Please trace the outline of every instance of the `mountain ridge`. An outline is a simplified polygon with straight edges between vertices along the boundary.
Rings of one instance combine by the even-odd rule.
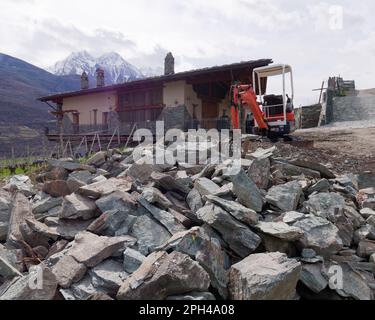
[[[20,59],[1,53],[0,54],[0,158],[10,154],[11,148],[21,152],[25,145],[29,145],[34,149],[41,147],[41,135],[45,126],[55,119],[49,112],[51,110],[49,106],[37,100],[41,96],[67,91],[72,91],[80,89],[80,77],[75,75],[65,76],[57,76],[45,70]]]
[[[86,72],[89,78],[90,84],[95,83],[96,74],[95,73],[97,68],[99,67],[103,69],[105,73],[105,84],[117,84],[145,78],[145,75],[135,66],[128,62],[119,54],[115,52],[109,52],[97,57],[92,56],[88,51],[80,51],[78,52],[73,52],[66,58],[60,61],[56,62],[54,66],[47,69],[56,75],[80,75],[84,72]]]

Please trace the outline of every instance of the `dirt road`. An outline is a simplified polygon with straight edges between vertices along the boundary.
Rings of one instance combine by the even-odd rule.
[[[261,142],[254,142],[251,147],[252,151],[260,147],[265,148],[277,145],[277,151],[276,156],[294,158],[304,158],[324,164],[337,174],[352,173],[361,173],[369,171],[375,174],[375,123],[373,122],[351,122],[337,123],[327,126],[318,128],[299,130],[292,135],[299,141],[290,143],[280,142],[275,143],[265,140]]]
[[[366,171],[370,171],[375,172],[375,127],[361,128],[357,126],[350,127],[344,126],[335,126],[325,127],[303,130],[299,130],[293,134],[305,140],[312,140],[314,143],[314,149],[321,152],[322,159],[327,156],[331,157],[332,163],[334,165],[342,166],[348,170],[352,168],[357,172]]]

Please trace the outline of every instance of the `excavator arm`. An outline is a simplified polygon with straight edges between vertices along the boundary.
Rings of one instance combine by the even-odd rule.
[[[268,126],[265,119],[264,120],[264,115],[257,101],[256,95],[251,85],[234,85],[231,89],[232,105],[231,109],[232,121],[232,125],[233,129],[240,129],[239,118],[240,107],[243,106],[247,107],[252,113],[256,122],[257,122],[258,126],[261,130],[268,130]]]

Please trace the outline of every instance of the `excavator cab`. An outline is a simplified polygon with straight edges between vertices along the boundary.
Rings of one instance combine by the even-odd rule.
[[[257,100],[260,104],[263,113],[264,119],[268,127],[268,135],[273,136],[281,136],[289,134],[295,130],[295,126],[294,107],[293,103],[294,97],[293,72],[291,66],[283,64],[274,65],[257,68],[253,70],[253,83],[256,90],[254,90],[257,96]],[[275,77],[280,75],[282,79],[282,90],[281,94],[267,94],[265,86],[269,87],[269,81],[271,77]],[[287,85],[288,77],[290,82],[289,93],[287,91]]]

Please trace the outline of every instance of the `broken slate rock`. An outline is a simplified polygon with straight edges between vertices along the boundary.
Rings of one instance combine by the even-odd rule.
[[[43,236],[53,240],[56,241],[60,236],[60,235],[55,229],[51,228],[50,228],[45,224],[38,221],[37,220],[28,218],[29,219],[25,219],[26,222],[29,228],[35,232]]]
[[[12,198],[12,206],[10,218],[9,223],[9,229],[7,239],[7,244],[16,248],[18,248],[20,242],[24,240],[22,233],[21,225],[24,225],[27,218],[33,218],[33,216],[30,202],[22,192],[17,192]]]
[[[125,179],[116,178],[112,178],[107,180],[94,183],[89,185],[83,186],[79,188],[78,193],[84,196],[89,197],[95,199],[108,195],[116,191],[129,192],[131,188],[132,183]]]
[[[321,269],[322,271],[322,266],[321,262],[316,264],[307,264],[303,265],[301,272],[300,279],[304,285],[308,287],[309,289],[315,293],[319,293],[325,289],[328,285],[328,281],[327,280],[323,275]]]
[[[77,171],[70,174],[67,180],[67,183],[69,188],[72,193],[77,192],[79,188],[91,183],[95,176],[91,173],[88,171]]]
[[[323,178],[330,179],[335,179],[336,177],[327,167],[319,163],[314,162],[300,159],[295,159],[288,162],[299,167],[310,169],[319,172]]]
[[[165,210],[168,210],[173,205],[169,199],[162,193],[157,189],[155,188],[150,187],[148,188],[144,188],[143,192],[142,193],[142,197],[149,202],[149,203],[154,204]]]
[[[129,275],[124,271],[122,263],[112,259],[108,259],[98,265],[90,270],[89,273],[91,277],[91,281],[94,287],[111,295],[115,295],[123,282]]]
[[[62,180],[51,180],[53,181],[48,181],[44,183],[42,190],[44,192],[55,198],[67,196],[67,195],[71,194],[71,191],[66,181]]]
[[[11,208],[10,197],[3,197],[0,193],[0,241],[5,241],[7,237],[8,232],[9,222],[11,212]]]
[[[274,207],[282,211],[292,211],[296,210],[302,193],[302,188],[297,181],[293,181],[283,185],[273,186],[268,192],[266,197],[266,201]]]
[[[259,222],[255,227],[255,228],[263,233],[285,241],[295,241],[303,237],[304,233],[300,228],[296,227],[289,226],[289,225],[283,222]]]
[[[104,292],[99,289],[94,287],[91,280],[92,280],[91,276],[89,274],[85,274],[87,275],[80,281],[76,283],[73,283],[70,290],[66,288],[63,294],[65,299],[70,300],[86,300],[95,295],[101,294],[105,294],[105,292]],[[61,289],[60,292],[62,291]]]
[[[94,201],[78,194],[72,194],[64,197],[62,209],[59,215],[60,219],[77,219],[82,218],[80,219],[88,220],[94,218],[97,214],[97,209],[96,205]]]
[[[124,270],[130,274],[134,272],[139,268],[146,258],[146,257],[139,252],[133,249],[129,248],[127,248],[124,252],[123,256],[124,260]]]
[[[163,210],[156,207],[151,204],[145,199],[141,197],[137,200],[142,206],[150,212],[152,216],[172,234],[186,230],[184,226],[174,217],[174,215],[169,212]]]
[[[58,206],[62,205],[63,199],[62,197],[59,198],[47,197],[33,204],[32,209],[34,214],[41,214],[47,212],[52,209]]]
[[[70,159],[63,159],[55,160],[57,159],[53,159],[48,161],[50,167],[54,168],[55,167],[62,168],[66,170],[71,172],[76,171],[90,171],[91,173],[95,173],[96,171],[97,170],[93,167],[88,165],[81,164],[76,162],[74,162]]]
[[[291,224],[295,223],[296,222],[305,218],[307,216],[304,214],[299,212],[293,211],[289,211],[291,212],[286,212],[282,217],[284,223]]]
[[[23,260],[24,256],[23,251],[20,249],[8,249],[0,245],[0,258],[1,258],[5,260],[13,267],[17,270],[21,272],[24,270],[24,264]]]
[[[247,176],[245,172],[241,169],[240,173],[232,177],[233,187],[233,191],[236,195],[238,197],[238,201],[243,205],[257,212],[261,212],[263,207],[263,197],[255,183]]]
[[[300,220],[292,225],[303,230],[305,234],[299,241],[302,247],[303,248],[307,248],[314,249],[316,253],[325,257],[328,257],[339,252],[343,248],[343,244],[342,240],[339,236],[339,232],[338,228],[326,219],[312,215],[307,215],[305,219]]]
[[[303,205],[306,212],[310,213],[315,215],[329,220],[332,222],[336,222],[337,216],[343,215],[343,211],[346,206],[345,199],[341,195],[334,193],[320,193],[311,196],[308,201],[305,201]]]
[[[105,212],[115,210],[129,214],[136,215],[137,203],[133,197],[129,193],[121,191],[117,191],[109,195],[103,197],[96,201],[97,206],[101,212]]]
[[[193,213],[197,211],[203,207],[203,203],[202,198],[198,190],[194,188],[189,192],[189,193],[187,196],[186,201],[189,207],[192,211]]]
[[[212,286],[216,289],[223,298],[227,298],[227,284],[228,280],[227,275],[227,271],[230,267],[229,258],[226,253],[222,250],[220,242],[209,234],[208,234],[204,228],[200,227],[195,227],[187,231],[176,234],[162,247],[162,250],[168,251],[171,249],[188,255],[198,262],[206,271],[210,276]]]
[[[277,148],[274,146],[272,147],[267,149],[259,148],[253,153],[247,155],[247,158],[252,159],[267,159],[273,156],[273,155]]]
[[[316,257],[317,255],[315,251],[316,250],[306,248],[302,250],[301,257],[307,259],[311,259]]]
[[[369,282],[362,272],[357,271],[352,268],[348,263],[342,263],[340,264],[326,263],[323,269],[326,278],[336,277],[338,281],[333,281],[329,282],[330,289],[335,291],[340,295],[346,298],[350,297],[356,300],[371,300],[374,298],[374,294],[368,284]],[[343,277],[340,279],[340,275]]]
[[[194,291],[206,292],[210,284],[209,276],[203,268],[197,262],[192,260],[189,256],[178,252],[172,252],[170,255],[165,252],[156,252],[147,257],[139,269],[135,272],[123,283],[118,292],[117,297],[120,300],[161,300],[165,299],[169,296],[178,295]]]
[[[375,253],[375,241],[366,240],[362,240],[358,245],[357,254],[359,257],[368,258],[373,254]]]
[[[52,230],[58,234],[63,238],[69,240],[73,240],[77,234],[81,232],[86,230],[92,222],[92,220],[83,220],[79,219],[73,220],[68,220],[60,219],[56,217],[50,217],[45,219],[45,224]]]
[[[91,223],[87,230],[98,235],[117,236],[124,235],[128,234],[136,219],[136,216],[129,215],[129,214],[123,211],[115,210],[104,212],[101,216]]]
[[[315,192],[328,192],[331,186],[328,180],[326,179],[322,179],[310,187],[308,188],[307,193],[311,194]]]
[[[248,169],[248,173],[249,177],[253,180],[260,190],[261,189],[267,189],[269,184],[271,167],[270,160],[267,158],[259,158],[252,161]]]
[[[75,258],[79,262],[84,264],[88,267],[94,267],[104,260],[110,257],[121,249],[124,249],[129,246],[133,246],[137,240],[129,236],[114,237],[110,237],[98,236],[93,234],[89,232],[81,232],[76,236],[74,241],[71,247],[68,252],[68,254]]]
[[[219,190],[219,186],[217,184],[206,178],[200,178],[195,181],[194,188],[199,192],[202,197],[204,196],[211,195],[215,193]]]
[[[251,255],[245,259],[231,267],[229,276],[230,280],[229,285],[229,290],[231,299],[236,300],[292,300],[296,293],[296,286],[300,276],[301,264],[294,259],[290,259],[284,254],[276,252],[274,253],[264,253]]]
[[[99,152],[90,157],[87,161],[87,164],[90,165],[97,167],[99,167],[105,163],[106,161],[107,156],[107,152],[103,151],[102,151],[100,152]]]
[[[9,278],[11,279],[18,276],[22,276],[22,275],[19,270],[18,270],[12,265],[10,261],[9,261],[2,255],[0,255],[0,277],[2,277],[6,279]]]
[[[24,276],[16,278],[12,281],[2,293],[0,297],[0,300],[52,300],[55,295],[57,287],[57,281],[55,276],[49,268],[40,265],[31,267],[28,274]],[[38,279],[43,285],[38,284]]]
[[[71,256],[65,255],[52,267],[52,271],[56,278],[58,283],[61,288],[70,288],[72,284],[78,282],[83,278],[85,274],[87,269],[83,263],[78,262]]]
[[[278,170],[285,176],[299,176],[303,175],[307,177],[312,178],[320,179],[322,177],[321,176],[320,172],[316,171],[306,168],[301,167],[287,163],[279,161],[275,161],[275,163],[272,168],[272,172],[274,172]]]
[[[360,210],[360,214],[366,219],[367,219],[372,216],[375,216],[375,210],[374,210],[370,208],[364,208]]]
[[[220,207],[212,204],[207,205],[197,212],[198,218],[205,222],[221,234],[225,242],[227,242],[230,248],[239,256],[243,258],[255,251],[261,242],[261,238],[249,229],[248,227],[241,223]]]
[[[7,183],[3,188],[3,189],[9,192],[13,192],[18,191],[25,195],[26,197],[30,197],[34,195],[35,195],[35,190],[30,178],[28,176],[24,175],[14,175],[16,176],[12,176],[8,181],[7,179]]]
[[[171,176],[170,175],[157,172],[153,172],[151,175],[151,179],[155,182],[156,186],[157,186],[167,191],[171,191],[178,192],[184,195],[187,195],[190,191],[191,189],[180,181],[178,181]]]
[[[190,292],[190,293],[182,295],[174,296],[170,296],[166,298],[166,300],[175,301],[212,301],[216,300],[215,296],[211,293],[209,292]]]
[[[158,247],[165,243],[170,239],[171,235],[168,230],[159,224],[153,219],[146,215],[142,215],[137,218],[131,230],[130,235],[137,239],[137,250],[146,256],[152,252]]]
[[[222,199],[222,198],[211,195],[204,197],[208,200],[216,205],[222,207],[225,211],[229,212],[232,216],[241,222],[242,222],[248,225],[254,225],[258,223],[258,216],[256,212],[243,206],[240,204],[234,201],[230,201]]]

